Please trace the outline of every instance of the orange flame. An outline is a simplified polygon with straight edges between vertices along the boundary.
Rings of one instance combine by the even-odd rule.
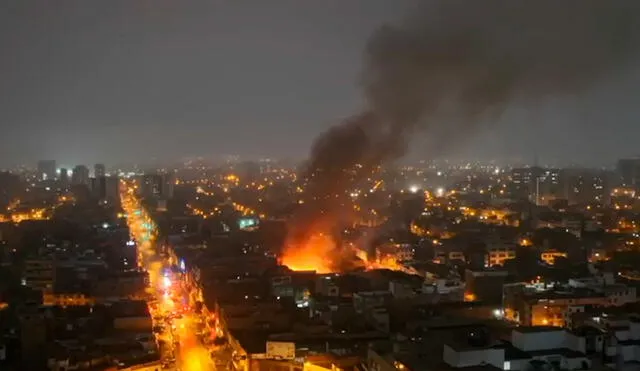
[[[338,263],[342,259],[353,259],[357,258],[361,260],[367,270],[382,269],[401,271],[411,274],[415,274],[414,270],[405,267],[400,263],[396,257],[390,254],[381,254],[377,253],[375,258],[371,258],[365,251],[352,245],[344,247],[349,251],[343,251],[340,254],[336,249],[336,244],[329,235],[321,234],[315,234],[302,244],[292,245],[288,245],[281,258],[281,264],[295,271],[315,271],[318,273],[331,273],[336,271],[341,264]]]
[[[356,256],[362,260],[365,264],[366,270],[383,269],[398,271],[401,271],[410,274],[418,274],[413,268],[408,268],[401,264],[399,260],[395,256],[388,254],[381,254],[377,250],[375,259],[370,259],[367,255],[365,251],[360,249],[356,249]]]
[[[287,246],[281,259],[281,264],[286,266],[295,271],[315,271],[319,273],[329,273],[333,272],[331,252],[335,247],[335,243],[328,235],[322,234],[315,234],[302,244],[298,245],[291,245]]]

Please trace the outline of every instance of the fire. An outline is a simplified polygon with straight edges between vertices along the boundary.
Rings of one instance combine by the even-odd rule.
[[[286,266],[295,271],[315,271],[319,273],[330,273],[333,271],[332,266],[332,258],[331,253],[335,248],[335,243],[327,234],[315,234],[305,242],[299,245],[289,245],[285,250],[281,259],[281,264]]]
[[[319,233],[312,236],[305,243],[296,245],[288,245],[281,258],[281,264],[286,266],[295,271],[315,271],[318,273],[331,273],[349,266],[354,267],[358,266],[356,262],[360,260],[364,266],[367,270],[382,269],[386,269],[406,272],[412,274],[416,273],[411,269],[404,267],[395,256],[388,254],[384,254],[376,253],[376,258],[371,258],[366,251],[357,247],[352,244],[345,245],[340,249],[336,249],[336,242],[328,235]],[[356,264],[348,264],[351,261]]]
[[[210,356],[206,349],[200,346],[186,346],[182,352],[182,365],[184,370],[189,371],[195,371],[206,370],[210,369]]]
[[[392,256],[386,256],[373,260],[364,260],[366,265],[367,269],[384,269],[400,271],[406,271],[407,269],[400,264],[397,259]]]
[[[364,263],[367,270],[384,269],[392,270],[397,271],[401,271],[410,274],[418,274],[413,268],[409,268],[404,266],[400,262],[395,256],[388,254],[382,254],[378,251],[376,251],[376,257],[372,260],[365,251],[357,248],[355,248],[356,256],[361,259]]]

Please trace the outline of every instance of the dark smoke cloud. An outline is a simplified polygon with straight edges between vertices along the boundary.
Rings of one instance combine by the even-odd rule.
[[[410,137],[418,132],[433,136],[430,141],[443,145],[464,139],[481,123],[495,118],[513,101],[534,103],[551,95],[579,93],[609,75],[634,66],[640,45],[640,0],[607,0],[493,0],[473,1],[444,0],[430,3],[401,25],[384,26],[373,34],[366,47],[362,84],[370,109],[333,127],[316,140],[304,173],[306,200],[293,226],[293,236],[304,238],[309,225],[319,223],[330,228],[332,218],[342,213],[345,194],[379,165],[405,155]]]

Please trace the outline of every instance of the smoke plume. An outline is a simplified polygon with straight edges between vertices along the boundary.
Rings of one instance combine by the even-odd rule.
[[[406,152],[410,137],[420,132],[441,145],[462,140],[482,122],[492,121],[512,102],[535,102],[550,95],[580,93],[601,79],[634,65],[640,45],[640,1],[634,0],[521,0],[442,0],[423,7],[402,24],[384,26],[373,34],[365,47],[362,85],[369,109],[332,128],[317,138],[301,178],[305,180],[305,203],[301,205],[291,227],[290,240],[294,244],[307,238],[312,229],[330,230],[336,222],[336,217],[345,215],[345,199],[352,188],[383,163],[402,157]]]

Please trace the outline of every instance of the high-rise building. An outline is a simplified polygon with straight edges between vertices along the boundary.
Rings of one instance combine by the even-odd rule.
[[[38,170],[37,178],[40,180],[50,180],[55,179],[56,175],[56,160],[39,160],[37,166],[37,172]]]
[[[170,199],[173,197],[174,181],[172,174],[159,174],[146,174],[141,177],[139,191],[140,195],[146,198],[151,198]]]
[[[96,179],[102,177],[104,177],[106,174],[106,168],[104,164],[95,164],[94,169],[94,176]]]
[[[175,175],[172,173],[165,173],[167,174],[163,174],[163,180],[164,190],[163,197],[166,199],[172,199],[174,194],[175,179]]]
[[[92,191],[93,197],[97,198],[102,201],[106,201],[110,203],[119,203],[119,185],[120,181],[118,177],[114,176],[100,176],[102,177],[93,178],[91,179],[92,183]]]
[[[632,158],[630,159],[622,159],[618,160],[617,167],[617,171],[624,186],[638,188],[640,187],[640,158]]]
[[[69,173],[68,169],[64,168],[61,168],[60,171],[59,178],[60,186],[63,188],[65,188],[69,186],[70,184],[69,177]]]
[[[72,184],[75,185],[89,185],[89,168],[84,165],[78,165],[74,167],[72,175]]]
[[[24,188],[21,180],[19,176],[15,174],[8,172],[0,172],[0,210],[4,209],[12,200],[19,196]]]
[[[536,167],[532,167],[528,168],[514,168],[511,173],[511,193],[515,198],[528,199],[535,203],[539,195],[540,191],[540,180],[544,173],[542,168]]]
[[[552,200],[566,198],[566,194],[564,186],[562,182],[560,169],[552,168],[543,168],[534,166],[529,168],[516,168],[512,170],[511,177],[511,192],[514,197],[528,200],[538,205],[546,204]]]
[[[560,175],[560,169],[554,168],[547,169],[544,169],[541,173],[536,187],[538,203],[546,204],[550,201],[564,198],[565,194]]]
[[[138,189],[140,195],[145,198],[152,198],[159,197],[162,191],[162,185],[161,176],[157,174],[144,174],[140,179],[140,185]]]
[[[601,170],[585,169],[565,169],[562,173],[562,181],[566,196],[564,197],[572,204],[594,203],[607,204],[610,202],[610,194],[612,187],[611,172]]]

